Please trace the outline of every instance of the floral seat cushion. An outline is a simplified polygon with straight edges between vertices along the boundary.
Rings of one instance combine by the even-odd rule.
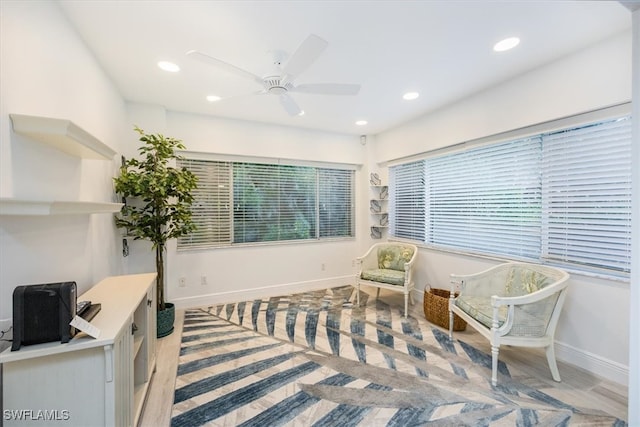
[[[404,271],[400,271],[391,269],[371,269],[362,271],[361,278],[365,280],[402,286],[404,285],[405,276]]]
[[[405,280],[405,264],[410,261],[414,253],[414,249],[410,247],[402,245],[391,245],[378,248],[377,259],[378,268],[363,270],[361,276],[362,279],[375,282],[401,286],[404,286]]]
[[[413,255],[413,248],[407,246],[397,245],[392,246],[382,247],[378,249],[378,268],[383,269],[396,270],[404,272],[405,264],[410,261]]]

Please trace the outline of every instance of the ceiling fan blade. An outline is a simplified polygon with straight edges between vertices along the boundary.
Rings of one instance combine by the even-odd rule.
[[[290,89],[291,92],[295,92],[315,94],[336,95],[357,95],[360,89],[360,85],[356,84],[321,83],[319,84],[302,84]]]
[[[249,79],[253,80],[262,85],[263,83],[263,79],[256,75],[250,72],[240,68],[216,58],[204,53],[194,50],[190,50],[185,54],[195,59],[208,64],[213,65],[232,73]]]
[[[285,83],[289,83],[310,66],[328,46],[328,42],[316,35],[310,34],[297,49],[291,57],[283,69],[284,81]]]
[[[287,94],[283,94],[279,96],[282,105],[289,115],[293,116],[300,115],[302,111],[295,101]]]

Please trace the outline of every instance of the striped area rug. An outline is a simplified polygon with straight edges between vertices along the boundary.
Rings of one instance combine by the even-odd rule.
[[[461,341],[450,341],[446,334],[420,317],[402,317],[402,306],[390,306],[382,299],[368,299],[369,294],[361,293],[361,307],[355,305],[354,289],[349,286],[191,310],[186,310],[176,383],[171,425],[178,426],[402,426],[434,425],[439,426],[553,426],[584,425],[625,426],[625,422],[603,413],[568,405],[540,391],[513,380],[507,366],[500,363],[498,387],[490,386],[490,356]]]

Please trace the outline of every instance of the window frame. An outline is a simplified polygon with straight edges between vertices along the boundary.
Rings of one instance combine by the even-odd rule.
[[[226,242],[212,242],[197,244],[191,244],[187,242],[192,235],[181,237],[177,243],[177,251],[181,252],[236,247],[263,246],[289,244],[299,244],[330,241],[351,240],[356,238],[356,173],[360,166],[355,164],[306,161],[290,160],[286,159],[220,155],[219,154],[187,151],[182,151],[183,163],[192,161],[209,162],[221,162],[229,165],[230,184],[229,199],[229,212],[230,240]],[[239,242],[235,241],[234,233],[236,217],[234,219],[234,165],[242,165],[264,165],[268,167],[298,167],[313,168],[315,175],[315,204],[314,237],[297,239],[291,239]],[[345,172],[349,181],[346,197],[350,199],[350,208],[347,214],[350,218],[349,235],[341,236],[321,236],[321,223],[320,200],[322,184],[319,180],[322,170]]]
[[[455,154],[467,150],[500,144],[505,142],[534,137],[541,134],[550,135],[566,129],[584,127],[596,122],[603,122],[622,117],[631,116],[630,103],[625,103],[606,108],[531,126],[438,149],[391,161],[386,164],[389,168],[390,184],[394,173],[393,168],[418,161],[424,161],[426,166],[429,159]],[[630,236],[631,230],[629,225],[626,232],[629,237],[626,254],[627,259],[626,270],[618,270],[547,259],[544,255],[543,241],[545,237],[541,227],[540,238],[540,255],[536,258],[520,257],[515,255],[433,244],[428,235],[429,221],[425,219],[424,226],[425,240],[415,240],[394,236],[390,233],[389,239],[410,241],[424,247],[440,251],[492,259],[526,261],[558,266],[572,272],[584,275],[605,278],[611,280],[628,282],[630,275]],[[541,206],[540,215],[544,225],[545,217],[544,206]],[[390,194],[393,198],[395,189],[390,185]],[[430,211],[428,199],[424,211]],[[391,212],[390,221],[395,221]],[[540,167],[539,175],[542,175],[542,167]],[[427,184],[424,191],[428,193]],[[541,157],[543,151],[541,146]]]

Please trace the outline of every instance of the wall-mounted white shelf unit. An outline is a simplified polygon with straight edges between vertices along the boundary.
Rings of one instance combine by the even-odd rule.
[[[370,200],[370,213],[372,217],[372,224],[370,228],[371,232],[370,234],[372,238],[377,239],[382,238],[384,233],[388,227],[388,186],[379,184],[372,184],[371,187],[373,194]]]
[[[93,214],[106,213],[116,213],[120,211],[123,205],[122,203],[92,202],[84,201],[47,201],[25,200],[9,198],[0,198],[0,215],[38,216],[53,215]]]
[[[91,159],[112,160],[116,152],[108,146],[69,120],[17,114],[10,114],[14,132],[28,137],[39,142],[49,145],[66,153],[77,157]]]

